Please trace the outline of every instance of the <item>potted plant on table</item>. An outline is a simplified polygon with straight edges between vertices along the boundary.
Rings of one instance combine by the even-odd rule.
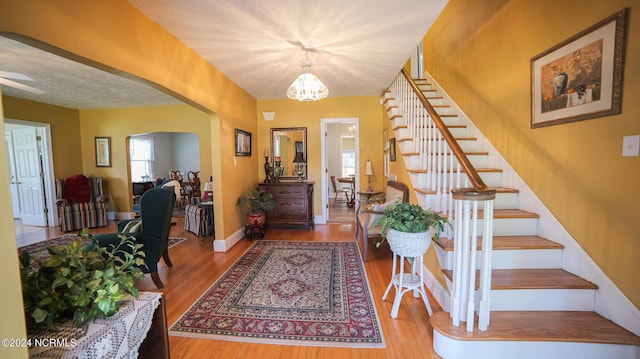
[[[136,243],[133,237],[120,236],[120,241],[116,246],[99,247],[90,233],[83,229],[79,234],[79,238],[67,244],[48,247],[49,256],[40,261],[32,261],[30,253],[24,250],[20,255],[20,266],[24,306],[29,331],[39,330],[45,324],[49,330],[57,331],[57,320],[64,318],[72,318],[76,325],[81,325],[95,317],[109,317],[118,311],[120,302],[128,295],[139,297],[133,278],[141,278],[143,274],[140,266],[144,265],[144,252],[140,250],[142,245]],[[87,244],[93,242],[93,246]]]
[[[246,227],[254,229],[261,229],[257,232],[263,233],[262,229],[266,221],[266,212],[272,212],[275,208],[275,203],[272,194],[258,188],[254,188],[244,192],[237,198],[237,206],[247,210],[246,219]]]
[[[425,253],[432,238],[437,241],[441,233],[445,231],[447,225],[450,225],[447,218],[441,214],[432,210],[422,208],[420,205],[400,202],[391,205],[385,208],[384,214],[379,217],[374,223],[375,227],[379,225],[382,241],[375,243],[378,248],[386,238],[393,252],[406,257],[416,257]]]

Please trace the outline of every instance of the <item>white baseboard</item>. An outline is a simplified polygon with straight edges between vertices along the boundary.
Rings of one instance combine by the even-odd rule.
[[[243,226],[226,239],[222,240],[215,239],[213,242],[213,250],[216,252],[226,252],[237,243],[244,238],[244,226]]]

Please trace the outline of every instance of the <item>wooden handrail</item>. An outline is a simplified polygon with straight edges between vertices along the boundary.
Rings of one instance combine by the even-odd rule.
[[[426,109],[451,149],[454,155],[459,162],[463,170],[467,175],[474,189],[479,190],[483,190],[487,189],[487,185],[483,181],[480,176],[463,151],[436,111],[406,71],[404,68],[401,72],[412,88],[420,101]]]

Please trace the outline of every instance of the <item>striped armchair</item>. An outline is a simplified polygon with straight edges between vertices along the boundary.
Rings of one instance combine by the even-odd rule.
[[[58,213],[62,231],[67,232],[87,228],[103,227],[107,225],[107,207],[106,203],[109,199],[105,195],[103,188],[103,179],[100,177],[88,177],[80,174],[63,179],[56,179],[56,204],[58,208]]]

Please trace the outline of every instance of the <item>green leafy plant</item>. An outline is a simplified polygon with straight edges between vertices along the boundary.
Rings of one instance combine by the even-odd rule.
[[[50,256],[39,264],[39,268],[35,269],[31,266],[31,258],[28,252],[24,251],[20,254],[20,265],[24,305],[28,327],[34,329],[46,324],[50,330],[57,330],[56,321],[60,318],[72,318],[78,326],[97,316],[110,316],[116,313],[120,303],[129,293],[137,298],[139,294],[133,279],[144,276],[140,266],[144,265],[144,252],[139,250],[143,244],[136,244],[134,237],[119,236],[120,240],[119,244],[101,248],[90,233],[81,230],[80,238],[65,245],[47,247]],[[83,238],[87,239],[94,244],[90,245]]]
[[[242,193],[237,200],[237,206],[245,209],[248,208],[249,213],[272,212],[275,208],[275,202],[271,193],[268,193],[258,188],[253,189],[249,190]]]
[[[420,205],[400,202],[391,205],[385,208],[384,214],[374,221],[374,226],[379,226],[381,235],[383,240],[375,244],[378,248],[386,238],[388,229],[411,233],[417,233],[433,230],[433,239],[437,241],[441,233],[445,231],[445,226],[450,225],[447,218],[439,213],[431,210],[422,208]]]

